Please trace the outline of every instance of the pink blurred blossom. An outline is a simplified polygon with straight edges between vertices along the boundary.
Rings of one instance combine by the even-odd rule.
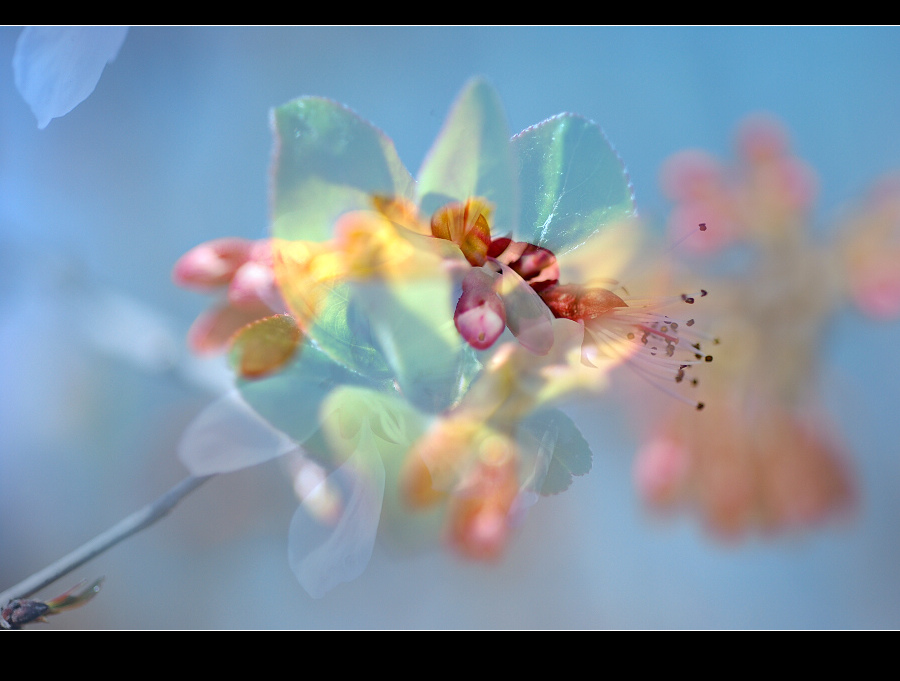
[[[674,203],[668,226],[676,238],[704,223],[709,230],[685,242],[685,249],[710,259],[726,243],[747,247],[755,255],[750,270],[729,276],[705,277],[703,283],[716,293],[703,310],[703,323],[719,337],[715,364],[695,390],[706,407],[700,414],[669,403],[658,412],[633,465],[635,482],[646,504],[657,510],[691,509],[717,537],[736,538],[755,531],[768,532],[802,529],[845,514],[856,504],[856,489],[850,458],[819,402],[819,342],[832,317],[850,302],[877,320],[897,319],[900,305],[900,180],[884,180],[861,204],[851,208],[830,243],[821,244],[811,238],[811,214],[818,184],[812,168],[791,153],[788,134],[780,123],[768,116],[752,116],[738,128],[736,161],[727,164],[702,151],[679,152],[664,164],[660,179],[664,190]],[[691,259],[692,276],[703,275],[701,259]]]
[[[181,256],[173,268],[172,277],[177,285],[206,293],[224,293],[224,300],[199,316],[188,332],[188,342],[191,350],[199,354],[208,354],[222,351],[237,331],[248,324],[284,310],[273,272],[273,258],[269,238],[256,241],[234,237],[226,237],[202,243]]]

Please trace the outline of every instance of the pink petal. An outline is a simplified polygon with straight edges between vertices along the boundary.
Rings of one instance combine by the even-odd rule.
[[[462,294],[457,305],[454,317],[456,328],[466,341],[476,349],[483,350],[493,345],[506,328],[506,316],[503,302],[494,289],[496,277],[483,268],[475,268],[465,275],[462,286]]]
[[[228,301],[237,307],[246,308],[253,308],[263,305],[268,306],[268,301],[273,300],[273,294],[277,289],[274,272],[272,268],[258,262],[249,261],[237,269],[229,285],[228,292]]]
[[[522,346],[538,355],[547,355],[553,344],[553,315],[547,306],[538,295],[522,278],[506,265],[497,263],[503,272],[497,287],[506,311],[507,325]]]
[[[240,329],[248,324],[271,314],[271,309],[261,304],[255,308],[241,309],[229,305],[209,310],[201,314],[195,321],[188,332],[188,345],[193,352],[199,354],[209,354],[219,352],[225,349],[234,334]]]
[[[250,257],[254,242],[243,238],[229,237],[205,242],[188,251],[175,264],[172,275],[174,282],[182,287],[206,290],[224,285],[230,282],[237,271]]]

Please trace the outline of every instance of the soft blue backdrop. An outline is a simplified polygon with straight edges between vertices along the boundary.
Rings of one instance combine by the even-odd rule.
[[[13,85],[11,60],[19,28],[0,28],[0,587],[5,588],[104,529],[184,476],[173,450],[181,430],[217,388],[218,374],[202,374],[184,353],[183,334],[207,300],[175,288],[168,275],[176,257],[201,241],[224,235],[263,236],[267,222],[268,109],[296,96],[317,93],[343,102],[388,133],[411,169],[417,169],[459,88],[471,75],[484,74],[499,88],[513,132],[561,111],[575,111],[599,122],[628,165],[642,214],[658,226],[669,209],[656,180],[660,163],[675,150],[697,146],[728,157],[735,124],[747,113],[766,109],[785,120],[797,151],[820,172],[821,192],[817,220],[824,234],[842,206],[883,173],[900,169],[900,30],[891,28],[133,28],[89,99],[42,131]],[[853,521],[810,534],[724,546],[713,542],[689,519],[659,522],[642,511],[629,477],[634,441],[614,400],[578,414],[595,449],[595,468],[566,494],[537,504],[501,565],[468,564],[444,552],[399,559],[377,548],[366,574],[317,602],[302,592],[286,565],[286,534],[295,503],[277,462],[209,482],[160,524],[84,567],[43,595],[52,596],[81,578],[108,577],[96,602],[42,627],[319,627],[899,627],[900,623],[900,441],[896,415],[900,397],[900,325],[876,325],[847,310],[822,339],[825,363],[821,392],[851,450],[862,497]]]

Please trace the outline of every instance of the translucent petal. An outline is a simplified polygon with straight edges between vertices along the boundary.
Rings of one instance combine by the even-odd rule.
[[[514,161],[510,149],[508,128],[500,99],[494,88],[483,79],[474,79],[468,83],[456,101],[440,134],[428,154],[418,176],[418,190],[423,214],[430,215],[449,201],[463,201],[476,196],[491,202],[496,208],[491,221],[492,234],[512,233],[517,223],[517,199]]]
[[[23,30],[17,42],[13,60],[13,68],[16,87],[35,115],[40,129],[45,128],[51,119],[65,115],[90,95],[96,86],[106,64],[114,60],[126,36],[127,27],[28,27]]]
[[[497,263],[503,270],[497,289],[505,308],[508,326],[522,346],[539,355],[546,355],[553,344],[554,334],[552,325],[553,316],[549,309],[529,285],[509,267],[501,263]]]
[[[380,518],[385,484],[385,471],[380,457],[373,444],[371,431],[362,437],[355,453],[339,468],[327,477],[326,483],[338,487],[344,495],[343,511],[334,529],[322,544],[312,547],[316,542],[316,534],[312,519],[301,506],[294,515],[289,532],[288,560],[302,587],[314,598],[320,598],[340,583],[353,580],[362,574],[370,559]]]
[[[632,187],[623,163],[598,125],[581,117],[566,112],[527,129],[513,138],[512,146],[518,162],[521,203],[520,227],[513,238],[547,248],[558,256],[581,245],[593,234],[607,225],[636,215]]]
[[[296,443],[259,416],[241,397],[237,390],[232,390],[202,411],[186,429],[178,446],[178,456],[192,474],[196,476],[228,472],[258,464],[281,455],[296,448]]]

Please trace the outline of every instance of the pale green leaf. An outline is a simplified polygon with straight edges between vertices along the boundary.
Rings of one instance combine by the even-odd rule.
[[[237,379],[237,386],[245,402],[270,424],[298,443],[304,442],[319,429],[319,412],[322,402],[336,387],[344,385],[363,385],[372,386],[376,384],[334,362],[315,345],[308,342],[298,352],[295,360],[279,372],[258,380]]]
[[[633,191],[624,165],[598,125],[582,117],[566,113],[554,117],[527,129],[513,138],[512,143],[518,162],[520,195],[522,199],[517,239],[539,245],[559,255],[578,247],[604,226],[636,216]]]
[[[316,97],[304,97],[272,110],[272,125],[275,142],[272,172],[272,197],[273,237],[321,241],[330,238],[333,225],[339,216],[347,211],[372,208],[372,195],[413,197],[414,181],[399,159],[392,141],[379,130],[347,108],[333,101]]]
[[[508,128],[500,99],[493,87],[481,78],[469,82],[457,99],[439,135],[431,149],[418,175],[418,190],[423,214],[430,215],[443,205],[452,201],[464,201],[471,197],[484,197],[496,207],[490,223],[492,235],[511,233],[517,223],[517,199],[514,161],[510,149]]]

